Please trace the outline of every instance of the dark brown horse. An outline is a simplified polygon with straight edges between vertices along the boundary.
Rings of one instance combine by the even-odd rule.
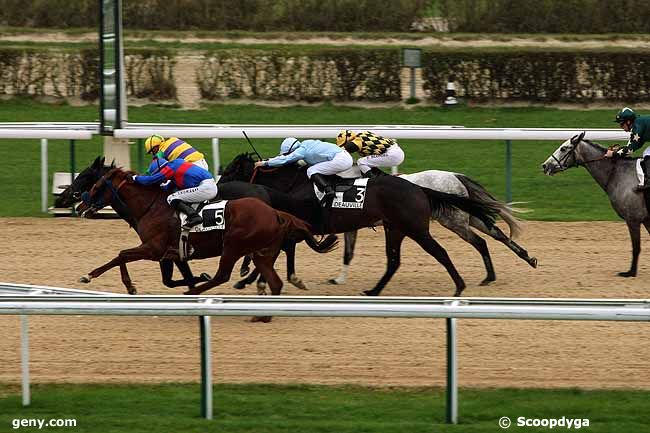
[[[189,241],[194,250],[191,257],[197,259],[221,256],[218,271],[211,280],[186,292],[186,294],[199,294],[228,280],[235,262],[244,255],[253,254],[253,261],[268,281],[272,294],[279,294],[283,283],[272,267],[285,240],[305,241],[311,248],[320,253],[329,252],[335,245],[337,240],[331,238],[320,243],[315,240],[307,223],[289,214],[274,209],[256,198],[243,198],[227,202],[224,213],[226,230],[214,230],[200,233],[190,232]],[[137,247],[120,251],[117,257],[82,277],[79,281],[87,283],[115,266],[120,266],[123,282],[129,293],[133,293],[131,280],[126,269],[126,263],[141,260],[160,260],[164,258],[177,259],[180,224],[177,214],[166,202],[166,193],[157,187],[139,185],[130,181],[132,173],[116,167],[105,174],[93,187],[77,210],[84,216],[118,200],[127,209],[142,243]]]
[[[226,167],[218,185],[233,181],[248,181],[263,185],[288,193],[297,205],[290,211],[295,215],[306,220],[320,233],[340,233],[374,226],[381,222],[384,226],[386,245],[386,253],[388,261],[386,271],[374,288],[363,292],[363,294],[378,296],[400,266],[401,245],[405,237],[411,238],[446,268],[456,287],[455,295],[459,297],[465,287],[465,282],[459,274],[444,248],[434,240],[429,231],[429,222],[432,216],[448,213],[451,208],[456,207],[481,220],[488,228],[493,226],[498,209],[489,203],[479,202],[466,198],[420,187],[403,179],[392,176],[380,176],[369,180],[362,196],[364,203],[361,208],[349,209],[322,209],[316,197],[312,182],[308,179],[305,168],[294,165],[272,169],[264,168],[255,169],[253,157],[249,154],[240,154]],[[333,175],[330,181],[341,182]]]

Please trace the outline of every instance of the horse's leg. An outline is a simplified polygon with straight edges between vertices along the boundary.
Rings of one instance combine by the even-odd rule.
[[[328,280],[329,284],[345,284],[346,281],[350,263],[353,258],[354,252],[357,236],[357,231],[351,231],[349,232],[345,232],[344,237],[344,250],[343,265],[339,276]]]
[[[130,262],[142,260],[153,260],[157,259],[153,256],[150,245],[143,244],[137,247],[120,251],[117,257],[103,265],[93,270],[85,276],[80,277],[79,282],[84,283],[88,283],[93,279],[98,277],[110,269],[116,266],[120,266]],[[130,288],[125,284],[128,292]]]
[[[257,255],[253,257],[253,261],[256,267],[260,272],[262,277],[264,277],[268,283],[271,290],[271,294],[278,297],[281,293],[282,286],[283,284],[281,279],[278,275],[273,266],[274,263],[279,253],[272,256],[268,255],[260,256]],[[271,316],[256,316],[251,319],[251,321],[256,322],[260,321],[266,323],[270,322],[272,318]]]
[[[120,264],[119,268],[120,266],[121,279],[124,285],[127,289],[128,293],[133,295],[137,294],[137,290],[133,283],[132,282],[127,268],[125,264]]]
[[[496,280],[496,276],[486,241],[472,231],[469,225],[469,218],[467,213],[458,210],[451,215],[441,215],[438,219],[441,225],[456,233],[459,237],[469,243],[481,254],[487,274],[485,278],[479,285],[485,286]]]
[[[226,282],[229,280],[233,269],[236,263],[243,255],[239,254],[231,249],[225,247],[221,256],[217,272],[211,280],[188,290],[183,294],[190,295],[197,295],[203,292]]]
[[[282,250],[286,253],[287,267],[287,280],[293,285],[299,289],[303,290],[307,290],[306,286],[301,279],[297,277],[295,270],[295,264],[296,242],[292,240],[286,240],[282,246]]]
[[[537,258],[529,256],[528,251],[508,237],[504,232],[495,225],[489,228],[479,219],[471,216],[469,221],[471,226],[476,228],[482,232],[488,235],[507,246],[510,249],[519,257],[528,263],[531,267],[536,268],[538,263]]]
[[[405,234],[398,230],[387,227],[384,224],[385,240],[386,244],[387,268],[385,273],[375,287],[371,290],[364,291],[363,294],[370,296],[378,296],[400,266],[401,245],[404,238]]]
[[[253,272],[243,279],[235,283],[233,286],[236,289],[244,289],[248,284],[252,284],[257,278],[260,272],[256,269],[254,269]],[[245,259],[249,257],[245,256]]]
[[[260,273],[259,277],[256,284],[257,292],[258,295],[266,295],[266,291],[267,281],[263,274]]]
[[[202,273],[199,277],[195,277],[186,261],[173,261],[169,259],[164,259],[159,262],[163,284],[167,287],[172,288],[183,286],[187,286],[192,289],[196,284],[210,280],[210,276],[206,273]],[[175,263],[176,265],[183,276],[183,280],[173,280],[173,267]]]
[[[433,239],[428,231],[427,232],[414,236],[409,236],[414,240],[426,251],[435,258],[440,263],[443,265],[453,280],[456,286],[456,291],[454,296],[460,296],[466,286],[462,278],[457,271],[454,265],[450,259],[446,251],[438,242]]]
[[[252,260],[250,256],[246,255],[244,259],[240,268],[240,277],[245,277],[250,271],[250,264]],[[249,283],[246,284],[250,284],[250,281]]]
[[[640,243],[640,223],[636,222],[626,221],[630,236],[632,244],[632,260],[630,269],[626,272],[619,272],[618,275],[622,277],[635,277],[637,273],[638,258],[641,250]]]
[[[196,284],[208,281],[211,279],[210,275],[206,273],[202,273],[197,277],[194,276],[189,265],[187,261],[176,260],[174,262],[177,267],[183,276],[183,280],[181,281],[179,285],[185,285],[192,289]]]

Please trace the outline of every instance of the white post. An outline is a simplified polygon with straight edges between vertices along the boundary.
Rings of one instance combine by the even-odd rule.
[[[29,406],[31,402],[29,370],[29,332],[28,315],[21,315],[21,359],[22,381],[22,406]]]
[[[213,172],[215,177],[219,175],[220,163],[220,152],[219,139],[217,138],[212,138],[212,142],[213,162]]]
[[[42,212],[46,213],[48,209],[48,148],[47,150],[48,143],[48,139],[41,139],[41,208]]]

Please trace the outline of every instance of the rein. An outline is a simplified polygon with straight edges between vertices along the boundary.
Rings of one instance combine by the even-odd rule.
[[[278,168],[269,168],[263,167],[259,166],[261,167],[255,167],[251,176],[249,183],[253,184],[258,172],[259,171],[263,173],[270,173],[274,172],[278,170]]]

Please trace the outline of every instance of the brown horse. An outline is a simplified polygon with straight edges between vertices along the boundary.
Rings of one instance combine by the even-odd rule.
[[[280,294],[282,282],[272,267],[285,240],[305,241],[314,250],[320,253],[329,252],[336,244],[336,238],[327,239],[320,243],[314,239],[309,225],[298,218],[274,209],[257,198],[243,198],[227,202],[224,213],[226,229],[190,233],[189,241],[194,250],[190,258],[197,259],[221,256],[218,271],[210,281],[189,290],[185,294],[198,294],[227,281],[237,260],[248,254],[253,254],[254,263],[265,277],[274,295]],[[136,230],[142,242],[141,246],[120,251],[117,257],[80,278],[80,282],[87,283],[115,266],[120,266],[122,280],[129,293],[134,293],[133,285],[126,269],[126,263],[141,260],[151,260],[158,261],[164,258],[178,259],[178,242],[180,234],[180,222],[174,210],[167,205],[166,194],[159,187],[144,186],[131,182],[132,173],[116,167],[104,175],[83,198],[83,203],[78,206],[77,211],[84,216],[116,201],[120,201],[123,208],[128,209],[130,218],[136,225]]]

